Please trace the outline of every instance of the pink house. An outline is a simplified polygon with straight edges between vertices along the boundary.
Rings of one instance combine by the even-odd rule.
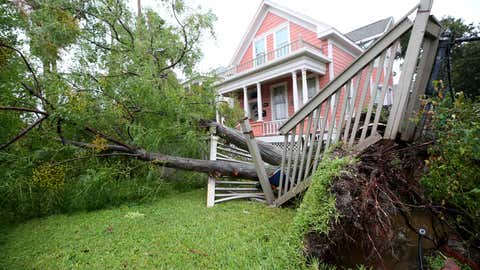
[[[268,0],[263,0],[241,41],[227,69],[220,73],[220,81],[217,86],[219,95],[237,99],[251,121],[251,125],[255,135],[263,140],[271,142],[279,142],[284,139],[278,134],[278,129],[281,125],[324,87],[329,82],[339,74],[363,52],[364,48],[368,46],[386,31],[393,23],[393,18],[388,18],[357,29],[347,34],[343,34],[331,26],[276,4]],[[363,78],[361,84],[372,80]],[[385,101],[388,106],[388,94]],[[336,98],[352,98],[341,96]]]

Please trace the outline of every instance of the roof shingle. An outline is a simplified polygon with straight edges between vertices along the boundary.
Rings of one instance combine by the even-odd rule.
[[[361,27],[354,30],[345,34],[348,38],[357,43],[360,41],[368,39],[377,35],[381,34],[386,31],[387,26],[389,25],[390,21],[393,21],[393,17],[389,17],[372,23]]]

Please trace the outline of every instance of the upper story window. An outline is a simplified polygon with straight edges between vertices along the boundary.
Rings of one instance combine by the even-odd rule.
[[[263,37],[254,42],[255,66],[258,66],[264,64],[266,61],[266,49],[265,38]]]
[[[289,32],[287,26],[285,26],[275,32],[275,38],[276,58],[281,57],[287,55],[289,52]]]

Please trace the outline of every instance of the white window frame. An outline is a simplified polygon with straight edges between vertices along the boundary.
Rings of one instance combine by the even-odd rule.
[[[288,119],[289,115],[289,108],[288,91],[288,87],[287,82],[282,82],[280,83],[274,84],[270,86],[270,97],[271,117],[272,121],[283,120],[285,120],[283,119],[276,119],[276,116],[274,110],[274,106],[273,97],[274,97],[273,93],[273,89],[280,86],[284,86],[284,91],[286,99],[286,119]]]
[[[260,66],[264,64],[268,61],[267,58],[267,40],[266,35],[262,35],[262,36],[255,38],[252,42],[252,47],[253,55],[252,59],[255,67]],[[257,62],[258,58],[257,60],[256,46],[255,45],[257,41],[261,41],[259,40],[263,40],[264,46],[264,61],[262,64],[258,65]]]
[[[273,48],[274,52],[276,50],[275,35],[277,31],[285,27],[287,27],[288,37],[288,43],[291,43],[290,23],[287,21],[271,29],[252,39],[252,51],[253,53],[252,60],[256,58],[255,42],[261,39],[265,40],[264,41],[265,59],[265,63],[268,62],[267,39],[268,35],[272,34],[273,38]],[[254,66],[256,67],[256,61],[252,61],[254,62]]]
[[[291,37],[290,26],[289,22],[288,22],[278,26],[273,29],[273,51],[275,52],[277,48],[276,41],[276,33],[284,28],[288,29],[287,30],[287,35],[288,39],[287,44],[290,44],[291,42]],[[276,52],[275,54],[275,60],[277,57]],[[289,53],[291,49],[292,48],[289,48]],[[284,54],[283,56],[279,56],[281,57],[285,56]],[[288,56],[288,53],[287,54]]]

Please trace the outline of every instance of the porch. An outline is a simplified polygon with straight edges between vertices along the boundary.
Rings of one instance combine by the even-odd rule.
[[[321,48],[316,47],[302,40],[298,40],[243,63],[232,67],[221,75],[221,81],[217,86],[219,95],[233,98],[238,100],[246,115],[249,119],[255,136],[259,137],[263,140],[271,142],[280,142],[279,129],[289,117],[297,111],[325,85],[329,82],[330,78],[326,76],[327,64],[331,61],[323,53]]]

